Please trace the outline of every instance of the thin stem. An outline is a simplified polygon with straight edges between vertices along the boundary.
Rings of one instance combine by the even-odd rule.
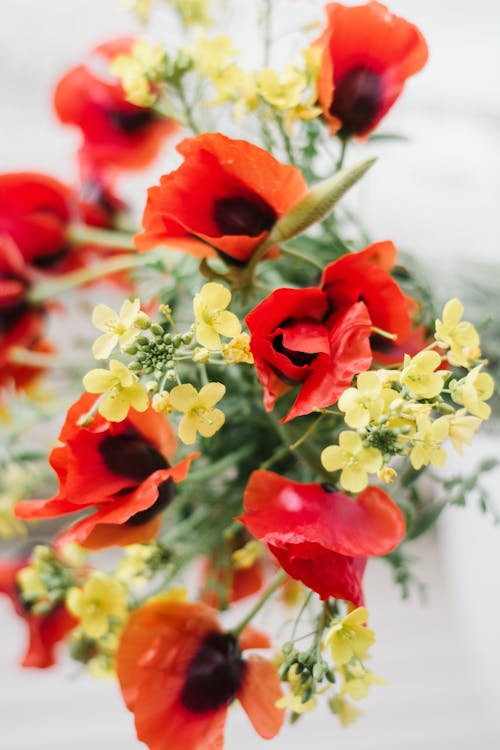
[[[282,136],[284,143],[285,148],[290,164],[294,166],[296,165],[296,161],[294,153],[291,139],[286,130],[284,126],[282,118],[277,118],[278,127]]]
[[[281,571],[276,576],[274,580],[256,604],[248,614],[236,627],[231,630],[231,634],[236,638],[240,636],[242,632],[250,623],[256,615],[286,579],[286,575],[285,571]]]
[[[194,120],[192,108],[186,97],[184,89],[181,83],[175,87],[177,93],[180,101],[183,107],[183,111],[185,118],[187,124],[196,136],[201,131]]]
[[[306,596],[302,605],[298,613],[294,623],[290,640],[295,642],[296,638],[295,637],[298,626],[303,615],[311,599],[314,592],[311,589]]]
[[[58,357],[50,353],[34,351],[16,346],[8,350],[7,357],[10,362],[36,368],[70,367],[74,367],[75,363],[64,362]]]
[[[116,249],[137,251],[133,240],[135,234],[126,232],[88,226],[83,224],[73,224],[69,226],[68,237],[72,244],[89,244],[111,249]]]
[[[253,451],[253,446],[249,445],[244,445],[236,451],[229,454],[223,458],[198,471],[190,472],[185,479],[184,483],[196,482],[201,483],[221,474],[228,469],[234,466],[241,460],[249,456]]]
[[[341,140],[341,149],[339,157],[335,167],[335,171],[337,172],[341,170],[343,166],[346,154],[349,141],[346,137]]]
[[[293,250],[288,247],[280,246],[280,250],[283,255],[308,263],[313,266],[318,270],[323,271],[325,267],[321,263],[310,257],[293,249]]]
[[[308,428],[300,438],[290,445],[290,450],[294,451],[314,432],[318,425],[325,415],[321,413],[312,424]]]
[[[147,256],[137,256],[130,254],[113,257],[105,260],[88,268],[80,269],[60,276],[54,280],[34,286],[28,295],[28,299],[33,303],[39,303],[50,299],[57,295],[90,282],[107,276],[120,271],[129,270],[133,268],[144,264],[148,262]]]
[[[390,333],[387,331],[378,327],[372,325],[371,329],[373,333],[377,334],[382,337],[392,340],[396,340],[398,335]]]

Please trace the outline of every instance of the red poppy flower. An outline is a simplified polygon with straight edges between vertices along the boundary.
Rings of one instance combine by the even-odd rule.
[[[198,256],[209,257],[219,254],[230,263],[243,264],[247,262],[255,249],[264,239],[278,218],[296,203],[306,191],[307,186],[299,170],[291,166],[281,164],[266,151],[245,141],[230,139],[218,133],[207,133],[185,140],[176,147],[185,160],[177,170],[161,177],[160,186],[150,187],[143,219],[144,232],[135,238],[139,251],[146,251],[163,244],[174,246]]]
[[[369,368],[372,358],[369,342],[371,331],[371,322],[364,302],[357,302],[344,310],[332,312],[328,296],[319,288],[278,289],[257,306],[245,319],[251,334],[251,346],[257,374],[264,388],[264,403],[267,410],[271,410],[276,400],[294,385],[301,385],[298,395],[283,422],[335,403],[349,385],[356,374]]]
[[[405,534],[405,517],[390,497],[380,488],[369,486],[354,499],[327,485],[297,483],[268,471],[256,470],[251,476],[244,495],[244,513],[239,519],[255,537],[268,544],[270,550],[287,573],[318,593],[324,599],[330,596],[350,601],[359,607],[363,602],[362,579],[368,557],[386,554],[396,547]]]
[[[58,83],[55,93],[54,104],[56,112],[62,122],[79,128],[82,135],[82,145],[79,153],[84,180],[104,171],[119,169],[141,169],[154,160],[159,153],[165,138],[171,135],[177,127],[174,122],[158,115],[152,109],[139,107],[126,101],[121,83],[109,75],[107,69],[113,57],[120,53],[128,53],[136,40],[129,38],[120,38],[100,45],[93,50],[90,62],[71,69]]]
[[[426,63],[428,56],[427,44],[418,28],[404,19],[394,15],[381,3],[372,1],[364,5],[348,7],[338,3],[331,3],[326,6],[327,27],[316,43],[323,49],[318,84],[319,101],[332,133],[338,132],[343,137],[367,135],[373,130],[399,97],[408,78],[419,71]]]
[[[196,454],[192,454],[173,467],[170,463],[177,447],[176,436],[164,417],[149,409],[141,414],[131,409],[126,419],[118,423],[107,422],[99,413],[88,426],[81,426],[77,423],[93,406],[97,397],[85,392],[69,410],[59,438],[63,445],[53,449],[50,456],[51,465],[58,475],[60,485],[58,494],[48,500],[27,500],[16,504],[16,515],[23,519],[50,518],[95,508],[92,513],[76,523],[58,537],[58,544],[77,542],[90,549],[100,549],[115,545],[125,545],[152,540],[158,532],[161,524],[160,513],[172,502],[176,484],[184,479]]]
[[[28,643],[21,661],[22,667],[47,668],[55,664],[55,648],[59,642],[63,641],[69,633],[77,624],[77,620],[68,612],[63,604],[58,604],[47,614],[33,614],[22,600],[19,591],[16,580],[18,572],[28,565],[28,560],[24,558],[17,561],[0,559],[0,593],[6,594],[10,599],[17,614],[26,622],[28,629]]]
[[[397,343],[401,343],[410,334],[410,320],[408,299],[394,279],[390,275],[389,270],[392,266],[397,252],[392,242],[386,241],[373,244],[361,251],[345,255],[326,267],[323,274],[321,286],[334,310],[342,311],[361,301],[365,304],[373,326],[395,335]]]
[[[73,211],[73,194],[70,188],[52,177],[35,173],[11,173],[0,175],[0,234],[9,237],[17,247],[26,263],[42,270],[49,270],[60,262],[70,249],[67,237],[67,226]]]
[[[228,707],[235,698],[239,700],[256,731],[264,738],[273,738],[281,727],[285,713],[274,705],[281,696],[280,683],[275,666],[255,654],[244,660],[241,652],[249,648],[267,648],[270,644],[266,636],[248,627],[238,640],[221,629],[214,610],[201,603],[174,602],[165,597],[157,597],[132,614],[124,629],[117,654],[117,672],[125,704],[134,713],[137,736],[152,750],[211,750],[222,749],[224,729]]]

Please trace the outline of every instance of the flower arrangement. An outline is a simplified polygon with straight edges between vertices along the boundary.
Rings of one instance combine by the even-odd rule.
[[[373,168],[374,158],[346,164],[346,157],[361,150],[427,58],[427,44],[418,28],[373,0],[357,7],[328,2],[322,22],[296,59],[279,72],[270,66],[271,0],[262,0],[263,68],[242,68],[232,40],[214,30],[217,0],[134,0],[130,4],[144,25],[158,4],[177,16],[184,35],[173,44],[121,37],[98,45],[88,61],[66,72],[56,87],[53,106],[61,122],[80,131],[78,186],[70,187],[49,176],[33,173],[0,174],[0,406],[5,424],[1,458],[0,537],[17,539],[33,528],[43,544],[24,540],[20,554],[0,562],[0,586],[29,630],[23,667],[52,667],[60,642],[93,676],[117,678],[126,707],[133,713],[137,736],[151,750],[200,750],[222,746],[227,710],[237,698],[256,732],[267,740],[277,735],[287,715],[293,723],[323,701],[344,726],[358,717],[357,702],[383,680],[371,672],[367,661],[376,639],[365,604],[362,579],[370,557],[384,557],[406,596],[414,581],[406,545],[431,527],[454,496],[434,503],[422,491],[422,481],[441,482],[431,468],[444,466],[450,448],[461,455],[489,414],[494,387],[478,332],[455,297],[436,314],[431,296],[409,259],[401,260],[392,241],[366,239],[356,217],[342,210],[343,196]],[[64,292],[78,288],[83,299],[106,291],[103,282],[123,297],[118,307],[99,302],[90,316],[98,337],[83,344],[99,363],[85,373],[77,358],[65,363],[47,334],[47,324],[67,302]],[[183,161],[149,189],[139,232],[119,191],[123,174],[151,165],[165,142],[173,144]],[[27,449],[24,436],[51,414],[62,424],[57,445],[48,451]],[[252,623],[269,601],[279,602],[290,625],[275,642]],[[41,382],[62,383],[63,398],[46,404],[40,397]],[[229,137],[211,125],[215,116],[239,137]],[[234,603],[246,608],[238,622]]]

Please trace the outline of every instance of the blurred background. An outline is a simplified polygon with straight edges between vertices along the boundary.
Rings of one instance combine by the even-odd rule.
[[[408,141],[376,142],[362,150],[381,157],[371,175],[351,198],[373,239],[392,239],[400,250],[413,252],[427,270],[438,295],[468,297],[478,316],[499,316],[500,270],[499,238],[500,234],[500,95],[498,86],[500,5],[496,0],[439,0],[391,0],[389,9],[418,25],[428,41],[431,57],[425,70],[409,82],[403,96],[383,122],[380,131],[405,135]],[[500,745],[500,718],[497,676],[500,672],[500,646],[497,635],[500,618],[500,529],[471,502],[470,507],[448,509],[436,533],[413,544],[417,578],[427,584],[425,603],[415,596],[403,603],[386,564],[373,560],[368,568],[366,591],[372,624],[378,634],[372,670],[389,681],[386,687],[375,688],[360,707],[366,715],[344,731],[326,711],[305,716],[292,730],[287,729],[268,747],[294,749],[307,742],[334,746],[342,750],[468,750],[474,741],[481,741],[482,750],[496,750]],[[58,77],[99,42],[125,33],[141,33],[137,23],[118,0],[0,0],[0,171],[43,171],[70,182],[76,180],[77,133],[58,125],[51,108],[51,92]],[[112,683],[96,682],[68,660],[52,671],[35,673],[16,666],[25,636],[6,599],[0,599],[0,687],[1,747],[7,750],[81,750],[85,748],[138,750],[132,719],[122,705],[117,687]],[[299,27],[312,19],[322,18],[320,0],[274,0],[273,43],[276,63],[297,49]],[[249,61],[260,62],[260,41],[254,27],[256,0],[232,0],[224,16],[223,32],[233,35]],[[123,181],[124,193],[141,214],[146,189],[177,160],[168,148],[152,169]],[[448,471],[471,470],[485,456],[500,456],[498,424],[493,423]],[[266,746],[250,731],[242,712],[234,710],[227,729],[227,749],[242,750]],[[500,470],[484,479],[500,513]],[[174,31],[159,21],[147,34],[167,42]],[[272,631],[279,613],[269,613],[264,622]],[[361,158],[354,148],[350,159]]]

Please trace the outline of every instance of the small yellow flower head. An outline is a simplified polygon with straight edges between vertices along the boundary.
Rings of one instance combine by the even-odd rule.
[[[118,343],[122,350],[131,344],[139,333],[135,326],[135,322],[140,312],[140,299],[124,300],[119,315],[111,308],[103,304],[98,304],[93,310],[92,321],[95,327],[104,332],[94,343],[92,347],[92,353],[96,359],[107,359]]]
[[[279,110],[287,110],[293,108],[301,102],[301,98],[304,91],[307,86],[307,79],[304,73],[289,64],[280,76],[275,70],[269,68],[262,70],[256,74],[256,80],[258,93],[263,99],[274,107]]]
[[[42,600],[47,596],[48,592],[41,579],[39,570],[35,566],[31,565],[20,570],[17,575],[17,582],[24,597],[25,597],[29,600]]]
[[[464,445],[470,445],[474,436],[478,429],[482,421],[479,417],[467,415],[466,409],[463,409],[456,412],[455,414],[448,417],[449,423],[449,436],[456,451],[462,455]]]
[[[453,380],[450,384],[451,396],[454,402],[465,407],[469,412],[482,420],[488,419],[491,413],[491,407],[484,402],[490,398],[493,394],[495,385],[492,377],[487,373],[481,372],[482,365],[478,365],[469,372],[466,377],[458,381]]]
[[[368,612],[363,606],[355,609],[342,619],[338,618],[334,620],[327,634],[325,642],[330,648],[333,661],[339,667],[349,662],[354,656],[364,660],[369,648],[375,641],[375,632],[365,626],[368,618]]]
[[[443,465],[446,459],[446,454],[439,444],[443,442],[448,436],[449,432],[449,422],[447,418],[443,416],[432,422],[426,415],[419,415],[416,419],[417,430],[415,434],[412,438],[415,444],[410,453],[410,460],[413,468],[417,470],[430,463],[435,466],[439,467]]]
[[[378,479],[383,482],[387,484],[392,484],[397,475],[397,471],[391,467],[383,466],[377,473]]]
[[[383,413],[387,404],[398,397],[398,393],[391,389],[383,388],[383,382],[376,372],[369,371],[360,374],[357,379],[356,387],[349,388],[343,393],[338,402],[339,409],[345,413],[345,423],[356,430],[366,426],[371,421],[377,420]]]
[[[444,386],[444,375],[435,371],[441,364],[442,360],[440,355],[434,351],[421,351],[414,358],[405,357],[405,365],[401,373],[400,382],[407,387],[410,392],[418,398],[433,398],[441,392]]]
[[[222,346],[222,353],[225,360],[228,365],[243,363],[253,364],[254,362],[253,356],[250,347],[250,335],[244,332],[241,334]]]
[[[368,473],[375,473],[380,469],[383,463],[383,458],[381,453],[377,448],[364,446],[361,437],[354,431],[342,431],[339,436],[339,445],[329,446],[322,451],[321,462],[327,471],[335,471],[341,469],[340,483],[343,488],[354,493],[362,491],[368,485]]]
[[[139,383],[136,376],[122,363],[117,360],[111,360],[109,364],[109,370],[99,368],[92,370],[84,376],[83,383],[86,390],[91,393],[106,393],[99,405],[98,411],[104,418],[114,422],[119,422],[125,419],[131,407],[140,412],[145,411],[149,404],[149,398],[144,386]]]
[[[197,431],[203,437],[207,438],[212,436],[224,425],[225,417],[222,411],[214,406],[224,395],[226,390],[224,385],[214,381],[203,386],[199,392],[190,384],[185,384],[174,387],[170,393],[170,398],[173,408],[185,414],[179,425],[179,437],[186,444],[191,444],[195,442]]]
[[[342,727],[347,727],[364,714],[342,696],[338,695],[329,700],[329,706],[332,712],[337,715]]]
[[[238,54],[238,50],[234,46],[233,42],[230,37],[223,35],[218,35],[209,39],[200,33],[191,47],[186,50],[193,58],[196,71],[201,75],[212,79],[217,77],[225,68],[230,66]]]
[[[480,337],[474,326],[469,322],[461,320],[463,312],[463,305],[458,299],[454,298],[447,302],[443,310],[443,320],[436,320],[435,327],[436,331],[435,336],[437,343],[441,348],[450,350],[448,357],[451,364],[468,368],[472,359],[477,359],[480,355]]]
[[[67,608],[75,617],[79,619],[84,633],[91,638],[97,639],[105,635],[111,628],[110,618],[115,618],[122,621],[127,613],[127,606],[125,590],[120,582],[113,578],[102,573],[95,572],[82,588],[73,587],[67,592],[66,599]]]
[[[159,44],[152,45],[145,40],[138,40],[133,46],[130,54],[120,54],[115,57],[111,65],[111,73],[120,79],[128,101],[138,106],[145,107],[151,107],[157,99],[157,92],[151,84],[162,80],[165,65],[166,51],[163,45]]]
[[[235,550],[232,554],[232,563],[235,570],[249,569],[260,557],[263,551],[263,547],[261,543],[255,540],[252,540],[239,549]]]
[[[289,710],[296,714],[301,714],[309,712],[314,709],[316,701],[316,696],[312,695],[307,701],[303,702],[302,698],[306,689],[306,685],[301,682],[301,676],[297,671],[297,665],[294,663],[288,671],[287,680],[290,684],[291,692],[281,697],[276,703],[276,707]]]
[[[154,0],[127,0],[127,5],[137,17],[140,22],[145,25],[149,22]]]
[[[341,691],[341,696],[348,694],[355,700],[360,700],[368,695],[370,685],[385,685],[386,681],[367,670],[359,660],[354,659],[350,662],[342,666],[340,670],[343,679],[343,683]]]
[[[168,0],[170,3],[178,12],[184,25],[188,27],[191,26],[209,26],[214,22],[208,13],[208,8],[209,0]]]
[[[221,349],[222,345],[220,335],[228,337],[234,337],[239,335],[241,331],[241,324],[236,315],[226,310],[231,301],[231,292],[221,284],[210,282],[203,286],[199,293],[195,295],[193,305],[196,322],[195,333],[197,340],[202,346],[211,351]]]
[[[0,539],[13,539],[23,537],[27,535],[27,528],[25,524],[14,516],[14,510],[16,503],[24,497],[28,481],[27,471],[17,464],[10,464],[3,470],[2,483],[2,489],[0,492]]]
[[[155,394],[152,399],[152,407],[156,412],[160,413],[169,414],[173,411],[173,407],[170,399],[170,395],[168,391],[163,390],[159,393]]]

